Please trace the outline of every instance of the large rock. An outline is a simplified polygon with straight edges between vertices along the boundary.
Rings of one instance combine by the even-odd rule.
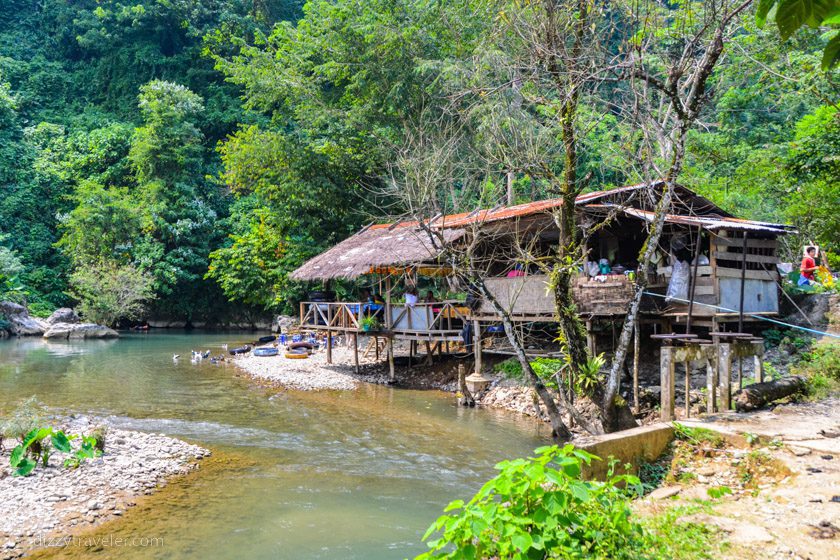
[[[286,332],[288,329],[298,327],[298,318],[290,316],[282,315],[278,315],[273,321],[271,327],[271,332],[277,333],[280,332]]]
[[[20,336],[39,335],[43,334],[46,329],[46,325],[44,321],[30,316],[27,309],[22,305],[8,301],[2,301],[0,304],[0,315],[3,315],[9,323],[9,332],[14,335]]]
[[[89,323],[57,323],[49,326],[43,336],[48,339],[99,339],[116,338],[120,335],[115,331],[105,326]]]
[[[61,323],[77,324],[81,322],[79,317],[73,309],[69,308],[60,308],[55,311],[46,319],[46,323],[50,325]]]

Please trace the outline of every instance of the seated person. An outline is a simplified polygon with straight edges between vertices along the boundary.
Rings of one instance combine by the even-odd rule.
[[[432,291],[428,290],[426,295],[423,301],[426,303],[434,303],[436,300],[434,295]]]
[[[800,278],[798,282],[798,286],[808,286],[816,284],[816,281],[814,273],[818,270],[815,259],[816,255],[816,247],[810,246],[806,248],[805,255],[801,261],[800,270]]]
[[[524,268],[522,264],[517,263],[512,270],[507,273],[507,278],[514,277],[520,277],[525,276]]]

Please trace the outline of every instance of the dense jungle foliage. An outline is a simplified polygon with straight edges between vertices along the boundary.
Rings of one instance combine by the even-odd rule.
[[[46,314],[58,306],[83,302],[101,289],[93,276],[150,299],[148,315],[197,320],[235,308],[283,310],[296,300],[304,288],[289,281],[286,274],[306,259],[374,219],[399,212],[389,194],[389,166],[399,148],[418,140],[413,131],[444,118],[454,93],[503,78],[509,44],[498,33],[507,10],[517,10],[517,3],[488,0],[312,0],[306,3],[295,0],[0,0],[0,292],[3,299],[26,299],[33,313]],[[840,119],[837,112],[837,70],[825,70],[824,57],[837,57],[836,12],[817,25],[787,32],[781,24],[760,26],[753,8],[740,15],[739,30],[727,43],[725,57],[712,76],[709,105],[698,127],[690,133],[687,164],[680,181],[740,216],[796,224],[805,238],[840,253]],[[613,111],[611,96],[621,87],[607,83],[581,100],[583,150],[578,165],[594,190],[640,180],[633,158],[641,157],[633,124]],[[487,157],[468,165],[483,187],[472,197],[441,196],[443,211],[469,203],[493,206],[505,200],[505,166],[494,151],[495,125],[513,137],[532,122],[511,117],[489,102],[475,102],[473,135]],[[601,12],[606,53],[620,53],[625,46],[620,3],[612,3]],[[515,175],[516,198],[526,201],[552,194],[525,170]],[[555,147],[547,167],[563,166],[562,145]],[[535,121],[552,112],[550,99],[530,118]],[[458,191],[462,184],[453,178],[446,193]],[[558,143],[551,131],[539,140]]]

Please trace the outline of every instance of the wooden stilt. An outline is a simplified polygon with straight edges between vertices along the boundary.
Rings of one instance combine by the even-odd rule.
[[[716,412],[717,405],[716,400],[717,384],[716,368],[712,360],[707,360],[706,364],[707,370],[706,388],[707,390],[707,403],[706,412],[710,414]]]
[[[754,355],[754,377],[756,383],[763,383],[763,351]]]
[[[482,369],[482,345],[480,323],[477,319],[473,321],[474,333],[473,339],[475,362],[475,373],[480,374]]]
[[[743,389],[743,360],[742,358],[739,354],[737,358],[738,364],[738,383],[739,389]]]
[[[592,328],[593,324],[591,320],[585,323],[586,327],[587,347],[589,351],[590,356],[594,357],[596,352],[596,344],[595,339]]]
[[[432,365],[433,363],[433,354],[432,347],[430,341],[425,341],[426,357],[426,364],[428,365]]]
[[[661,420],[665,422],[674,421],[675,374],[675,365],[673,361],[673,347],[663,346],[661,349],[660,368],[661,382],[661,393],[660,412]]]
[[[379,340],[378,336],[374,336],[373,338],[375,346],[375,358],[378,363],[380,356]]]
[[[327,364],[332,364],[332,345],[333,347],[332,333],[329,331],[327,331],[326,352],[326,358]]]
[[[684,362],[685,378],[685,416],[687,419],[690,415],[690,394],[691,384],[690,380],[691,372],[691,362],[687,360]]]
[[[360,372],[360,368],[358,350],[358,333],[353,333],[353,339],[354,359],[355,371],[358,375]]]
[[[640,331],[639,333],[640,326],[638,318],[637,318],[634,325],[634,345],[633,368],[633,389],[634,411],[637,415],[639,412],[639,364],[640,342]]]
[[[391,383],[395,382],[395,369],[394,358],[393,337],[388,336],[388,348],[387,350],[389,366],[389,379]]]
[[[718,385],[720,389],[719,401],[721,410],[726,411],[730,410],[731,406],[731,346],[727,343],[719,343],[718,362]]]

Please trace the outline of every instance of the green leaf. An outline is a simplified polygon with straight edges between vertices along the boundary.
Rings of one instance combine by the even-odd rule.
[[[840,63],[840,31],[837,31],[825,47],[824,53],[821,64],[822,71],[827,71]]]
[[[589,500],[590,496],[589,490],[585,484],[581,483],[575,483],[570,486],[571,491],[574,497],[581,502],[585,502]]]
[[[51,440],[54,447],[59,451],[67,453],[71,452],[71,445],[69,439],[63,431],[58,431],[52,434]]]
[[[21,462],[24,456],[26,448],[22,445],[17,445],[13,450],[10,457],[10,466],[14,468],[18,466]]]
[[[756,15],[756,22],[759,28],[763,28],[766,23],[768,14],[770,10],[776,2],[778,0],[760,0],[757,8]]]
[[[14,476],[26,476],[30,474],[34,469],[36,465],[36,461],[32,459],[28,458],[23,458],[20,462],[14,472]]]
[[[448,512],[457,509],[463,508],[465,504],[463,500],[456,500],[451,502],[445,507],[444,512]]]
[[[781,0],[777,10],[775,20],[783,40],[786,40],[801,27],[806,24],[815,28],[832,12],[835,6],[834,0]]]
[[[525,552],[532,546],[533,540],[529,533],[518,533],[513,535],[511,539],[512,544],[517,547],[520,551]]]

